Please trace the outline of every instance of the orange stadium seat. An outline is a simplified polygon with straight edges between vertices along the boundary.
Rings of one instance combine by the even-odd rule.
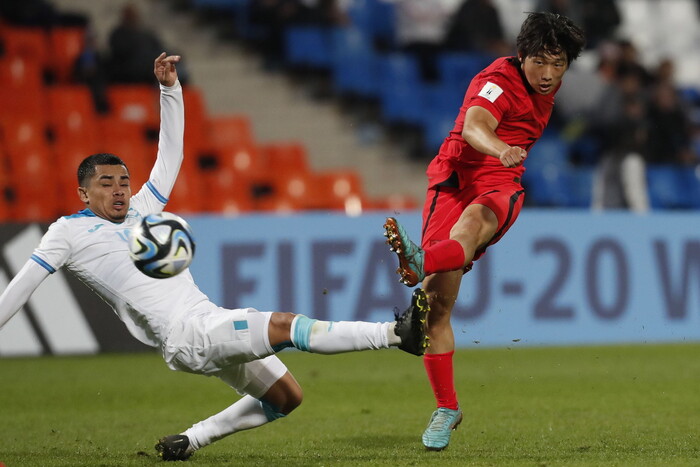
[[[244,173],[251,175],[258,174],[265,171],[264,162],[261,157],[257,146],[253,145],[241,144],[239,145],[222,147],[216,150],[215,155],[218,167],[221,168],[228,167],[237,172]]]
[[[85,32],[85,27],[54,27],[48,32],[49,42],[49,66],[53,75],[57,82],[62,83],[69,83],[72,78],[74,65],[84,46]]]
[[[48,66],[49,54],[49,46],[47,33],[43,28],[37,27],[18,27],[5,25],[0,31],[0,37],[2,40],[6,56],[12,58],[19,57],[37,62],[42,70]]]
[[[73,140],[88,141],[93,144],[98,140],[98,131],[97,114],[94,108],[91,93],[87,87],[82,85],[59,85],[47,87],[47,94],[49,122],[53,130],[56,140],[68,142]]]
[[[107,96],[111,109],[112,115],[122,120],[139,124],[146,128],[153,129],[159,128],[160,116],[159,94],[156,87],[149,85],[111,85],[107,91]]]
[[[43,196],[34,195],[28,196],[21,194],[17,195],[15,201],[11,207],[11,218],[16,221],[23,222],[39,221],[40,222],[52,222],[62,215],[69,214],[62,211],[62,208],[57,205],[57,196],[46,191]]]
[[[226,115],[222,116],[212,116],[208,118],[207,125],[207,137],[209,142],[213,148],[222,148],[242,146],[253,146],[255,142],[251,123],[249,117],[242,115]]]
[[[8,156],[10,179],[10,183],[14,191],[26,193],[33,195],[43,196],[44,190],[56,186],[55,174],[56,170],[51,155],[50,148],[47,143],[41,141],[37,141],[30,144],[23,145],[19,151],[8,151]]]
[[[306,172],[310,170],[307,158],[306,147],[301,143],[296,142],[282,143],[273,143],[261,145],[260,149],[264,165],[270,170],[282,170],[289,173]]]
[[[236,171],[229,167],[224,168],[200,171],[198,175],[206,189],[203,199],[204,204],[202,205],[203,212],[233,215],[248,212],[254,210],[254,206],[251,191],[251,187],[252,181],[246,176]]]
[[[44,86],[43,76],[40,63],[35,59],[18,56],[8,56],[0,60],[0,79],[4,87],[8,87],[17,90],[24,91],[38,89]]]
[[[177,213],[188,214],[201,212],[204,206],[202,191],[202,180],[198,177],[196,173],[185,171],[181,171],[178,176],[177,180],[169,197],[169,201],[166,207],[166,210]]]
[[[16,115],[15,117],[7,116],[0,118],[0,122],[1,138],[5,148],[10,154],[20,154],[25,148],[34,146],[38,144],[48,144],[45,120],[29,116]]]
[[[183,97],[185,104],[185,142],[187,153],[194,158],[198,157],[201,152],[203,152],[208,145],[207,124],[207,113],[206,106],[203,95],[198,88],[191,86],[185,86],[183,89]]]

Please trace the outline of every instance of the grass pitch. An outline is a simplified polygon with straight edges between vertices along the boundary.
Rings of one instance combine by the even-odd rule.
[[[456,355],[456,383],[466,418],[444,452],[425,452],[419,438],[435,405],[420,360],[396,350],[325,356],[289,351],[279,354],[305,389],[305,403],[288,417],[254,430],[235,434],[196,453],[188,465],[291,466],[402,466],[419,465],[448,466],[700,466],[700,344],[573,348],[531,348],[460,350]],[[60,358],[0,359],[0,461],[8,467],[42,466],[138,466],[163,465],[152,447],[159,436],[175,433],[233,403],[239,396],[217,379],[168,371],[158,354],[147,354]]]

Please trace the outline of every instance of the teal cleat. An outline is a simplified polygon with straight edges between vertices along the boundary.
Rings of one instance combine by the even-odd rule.
[[[399,267],[396,272],[401,276],[400,282],[412,288],[425,278],[424,267],[424,250],[410,240],[405,230],[398,222],[395,218],[389,217],[384,224],[385,232],[384,234],[387,238],[386,243],[390,245],[390,250],[397,254],[399,261]]]
[[[454,410],[442,407],[439,407],[432,415],[428,426],[423,434],[422,439],[423,444],[428,450],[439,451],[444,449],[448,446],[452,432],[456,429],[463,419],[463,414],[460,409]]]

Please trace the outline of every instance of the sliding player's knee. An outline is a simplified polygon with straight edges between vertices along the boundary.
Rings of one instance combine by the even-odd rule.
[[[269,320],[268,331],[271,342],[277,343],[291,341],[290,333],[292,322],[296,315],[292,313],[274,312]]]
[[[286,395],[285,403],[280,409],[283,414],[288,414],[301,405],[303,398],[303,392],[300,386],[296,385],[295,387],[290,388]]]

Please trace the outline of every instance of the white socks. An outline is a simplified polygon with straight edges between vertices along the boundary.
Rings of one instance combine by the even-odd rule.
[[[194,450],[199,449],[235,432],[246,430],[263,425],[285,415],[276,412],[270,406],[251,396],[246,395],[235,403],[222,411],[194,425],[181,434],[187,435]]]
[[[309,318],[303,315],[297,315],[292,322],[290,334],[295,347],[304,351],[323,354],[332,354],[362,350],[371,350],[390,347],[401,343],[400,338],[394,334],[395,322],[376,323],[352,321],[321,321]]]

